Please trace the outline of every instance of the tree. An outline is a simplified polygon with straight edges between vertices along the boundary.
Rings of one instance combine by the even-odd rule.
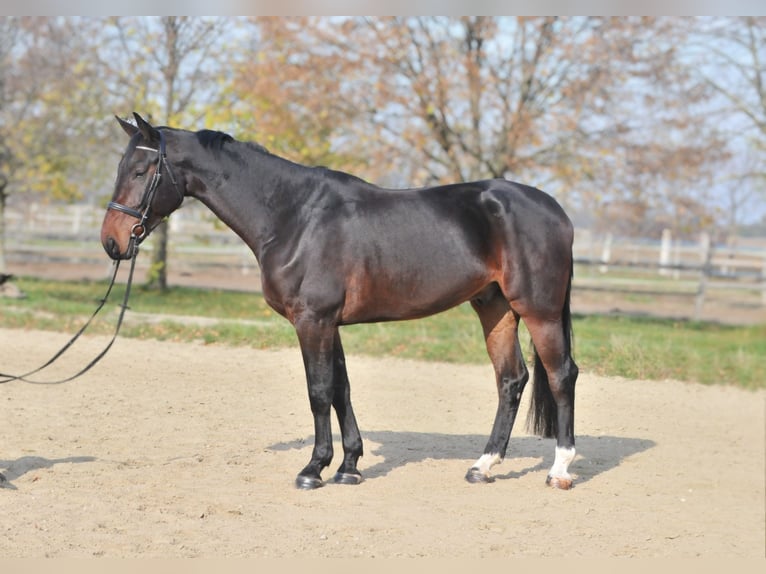
[[[21,194],[26,198],[47,201],[82,197],[82,190],[100,178],[105,168],[101,163],[83,161],[89,150],[98,149],[100,132],[94,126],[99,107],[97,74],[88,61],[90,30],[90,22],[61,18],[1,18],[0,23],[0,238],[4,237],[5,206],[11,194]],[[0,244],[0,265],[4,265],[3,257],[4,245]]]
[[[210,125],[222,126],[240,139],[257,141],[277,153],[294,161],[311,165],[321,164],[352,171],[367,169],[371,159],[363,143],[358,141],[351,128],[364,115],[350,94],[360,70],[320,34],[306,34],[306,31],[326,26],[328,21],[324,19],[267,17],[250,20],[246,34],[253,39],[243,58],[232,69],[233,73],[226,93],[227,103],[209,111],[206,118]]]
[[[376,62],[375,87],[367,98],[372,121],[392,139],[384,154],[396,151],[417,157],[420,168],[414,175],[416,180],[439,182],[495,177],[532,178],[533,182],[542,182],[545,168],[555,170],[562,154],[583,136],[581,121],[608,72],[595,56],[605,36],[597,34],[592,19],[464,17],[460,19],[445,18],[367,19],[349,27],[348,45],[361,45],[357,60]]]
[[[310,141],[309,132],[322,142],[310,149],[329,149],[335,157],[353,157],[365,177],[396,186],[500,177],[528,182],[552,191],[562,202],[594,213],[609,202],[628,200],[642,204],[645,214],[671,201],[676,206],[704,204],[693,192],[694,185],[714,162],[719,141],[715,133],[692,117],[709,95],[679,66],[677,42],[683,39],[671,20],[646,18],[569,18],[411,17],[405,18],[350,18],[258,19],[261,51],[237,71],[238,85],[250,87],[258,100],[253,115],[259,127],[271,129],[297,124],[301,141]],[[294,147],[293,137],[286,137],[287,147]],[[329,130],[323,120],[331,117]]]
[[[130,111],[140,111],[156,122],[172,126],[182,126],[196,123],[206,113],[206,109],[221,97],[221,75],[226,69],[227,42],[223,33],[231,33],[231,21],[220,18],[198,18],[169,16],[160,18],[138,17],[121,17],[110,20],[107,48],[101,52],[101,66],[113,84],[113,90],[123,92],[122,105]],[[163,290],[167,289],[168,227],[163,223],[153,234],[154,247],[148,281],[148,286]]]
[[[722,173],[719,183],[726,195],[726,204],[728,235],[734,235],[743,214],[759,212],[756,205],[760,201],[762,211],[766,197],[766,17],[747,16],[727,18],[695,18],[688,24],[693,27],[690,59],[699,78],[712,89],[717,97],[709,113],[712,119],[720,124],[726,138],[731,160]]]

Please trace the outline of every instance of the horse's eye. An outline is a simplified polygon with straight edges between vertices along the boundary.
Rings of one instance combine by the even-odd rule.
[[[147,171],[146,169],[142,170],[137,170],[134,177],[137,179],[143,178],[145,175]]]

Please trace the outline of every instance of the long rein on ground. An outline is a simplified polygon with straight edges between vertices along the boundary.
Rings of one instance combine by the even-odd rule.
[[[128,254],[131,264],[124,295],[113,336],[103,350],[84,367],[73,375],[59,380],[47,381],[32,380],[28,378],[36,374],[50,366],[64,354],[86,330],[107,302],[116,280],[120,265],[120,260],[115,261],[113,274],[105,295],[100,301],[95,311],[69,341],[45,363],[35,369],[20,375],[13,375],[0,372],[0,384],[18,381],[41,385],[54,385],[61,384],[74,380],[88,371],[102,359],[113,345],[119,333],[128,305],[139,245],[147,234],[147,223],[151,215],[151,205],[161,179],[161,173],[164,166],[182,202],[183,196],[179,190],[172,170],[166,159],[164,135],[160,132],[160,149],[138,146],[136,148],[158,153],[157,167],[153,176],[145,191],[137,210],[113,201],[109,202],[107,209],[119,211],[140,220],[132,227]]]

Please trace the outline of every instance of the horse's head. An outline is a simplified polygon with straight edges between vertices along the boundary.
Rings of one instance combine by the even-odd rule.
[[[184,194],[183,183],[178,181],[166,156],[166,132],[152,126],[139,115],[134,113],[137,126],[117,118],[124,131],[130,136],[130,141],[119,164],[114,193],[103,222],[101,232],[102,245],[111,259],[129,259],[134,255],[136,246],[165,218],[182,205]]]

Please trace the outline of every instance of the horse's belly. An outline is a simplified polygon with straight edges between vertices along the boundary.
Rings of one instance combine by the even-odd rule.
[[[431,280],[421,277],[416,281],[406,278],[396,281],[388,277],[370,275],[351,281],[347,284],[341,318],[343,324],[414,319],[436,314],[456,306],[472,298],[487,286],[490,280],[484,273],[465,277],[452,277],[447,281]]]

